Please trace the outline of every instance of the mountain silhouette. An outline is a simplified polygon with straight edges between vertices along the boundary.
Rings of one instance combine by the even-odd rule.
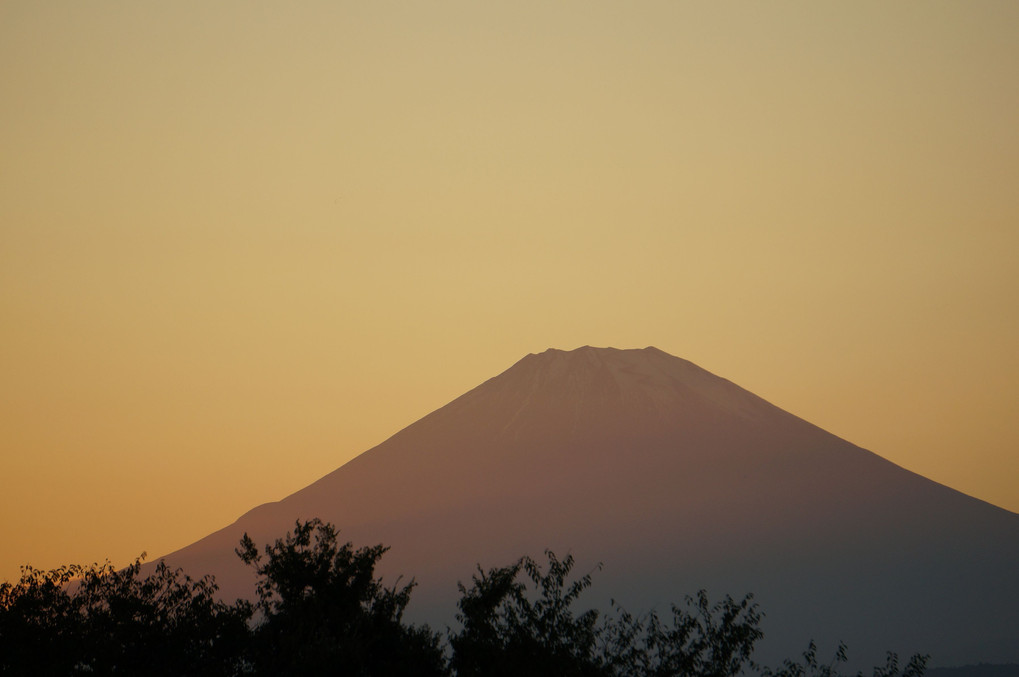
[[[667,606],[704,587],[714,597],[753,592],[766,615],[759,659],[774,661],[799,654],[813,637],[825,652],[846,641],[852,663],[883,663],[884,651],[931,653],[933,665],[1019,661],[1019,516],[924,478],[837,437],[684,360],[650,347],[642,350],[585,347],[533,354],[289,497],[253,509],[231,525],[165,558],[195,574],[214,573],[226,599],[253,595],[253,577],[233,552],[244,531],[262,544],[286,534],[296,519],[319,517],[335,524],[354,545],[389,544],[381,571],[391,584],[400,574],[418,581],[408,615],[439,627],[453,623],[458,580],[468,582],[477,564],[488,569],[549,550],[574,554],[580,571],[602,566],[586,601],[607,608],[610,596],[632,613]]]

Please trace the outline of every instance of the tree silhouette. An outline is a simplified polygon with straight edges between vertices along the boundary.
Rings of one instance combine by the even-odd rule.
[[[518,675],[596,676],[605,674],[596,653],[598,612],[592,610],[575,617],[571,607],[583,590],[591,585],[590,573],[567,584],[567,578],[575,562],[571,555],[561,560],[547,550],[548,570],[544,573],[532,559],[526,556],[513,565],[484,572],[479,568],[470,589],[458,584],[461,596],[457,618],[464,628],[449,639],[453,651],[452,666],[459,677]],[[528,595],[527,586],[517,578],[522,570],[539,594],[533,601]]]
[[[669,622],[663,622],[654,610],[638,619],[616,606],[615,617],[607,618],[603,630],[605,662],[612,667],[612,675],[644,675],[650,677],[667,677],[675,675],[697,675],[703,677],[725,677],[738,674],[748,667],[755,667],[750,659],[756,642],[764,636],[759,624],[763,615],[750,594],[738,601],[727,595],[719,602],[712,606],[705,591],[700,590],[695,597],[686,597],[686,609],[672,604]]]
[[[0,674],[31,674],[32,668],[40,675],[56,675],[73,674],[76,661],[80,653],[84,638],[79,636],[81,625],[73,598],[64,590],[69,581],[80,576],[84,569],[76,564],[49,571],[42,571],[29,566],[22,566],[20,581],[0,584]]]
[[[235,675],[241,668],[241,657],[248,632],[246,624],[251,615],[251,605],[242,601],[230,606],[216,599],[217,587],[211,578],[195,580],[160,562],[151,575],[140,579],[141,558],[120,571],[108,563],[87,567],[72,565],[46,572],[23,566],[20,582],[0,584],[0,673],[34,675],[117,674],[176,675]]]
[[[599,624],[599,612],[591,609],[575,615],[572,607],[591,584],[591,573],[568,581],[575,560],[570,555],[561,560],[552,552],[546,550],[547,570],[526,556],[511,566],[475,573],[470,589],[461,584],[458,620],[463,628],[449,639],[453,652],[451,663],[458,677],[517,675],[599,677],[694,675],[721,677],[738,674],[749,661],[755,642],[763,636],[759,626],[761,616],[750,596],[738,602],[729,597],[712,607],[704,591],[686,601],[692,612],[673,605],[670,623],[663,622],[654,612],[638,619],[619,608]],[[518,578],[522,571],[532,587]]]
[[[253,675],[314,675],[458,677],[730,677],[752,671],[764,677],[840,677],[847,650],[842,644],[830,663],[819,662],[813,641],[799,660],[787,660],[776,669],[757,666],[750,657],[761,636],[761,613],[750,595],[738,601],[728,596],[713,605],[702,590],[662,619],[654,611],[635,618],[617,605],[605,617],[593,609],[577,611],[581,594],[592,585],[592,574],[573,576],[574,559],[547,552],[544,567],[526,556],[509,566],[484,571],[479,567],[469,587],[459,583],[459,632],[448,631],[448,656],[438,633],[402,622],[415,582],[385,587],[374,569],[388,548],[381,545],[354,549],[351,543],[339,544],[334,526],[312,518],[261,551],[246,533],[236,552],[257,574],[257,601],[228,604],[216,599],[217,587],[211,576],[196,580],[160,562],[149,576],[140,578],[141,558],[120,571],[109,565],[67,566],[47,572],[24,566],[19,582],[0,584],[0,675],[191,675],[201,677]],[[914,655],[903,667],[891,652],[885,664],[873,669],[873,677],[923,677],[927,657]]]
[[[780,667],[775,669],[765,668],[761,672],[761,677],[841,677],[840,666],[846,663],[848,650],[845,644],[840,643],[832,660],[827,663],[820,663],[817,658],[817,648],[815,642],[811,640],[800,661],[786,659]],[[923,677],[929,656],[914,654],[908,661],[905,667],[900,667],[898,655],[888,651],[885,666],[875,666],[872,671],[873,677]],[[863,677],[863,672],[858,672],[855,677]]]
[[[315,518],[306,522],[297,521],[293,532],[264,549],[265,559],[246,533],[236,553],[258,574],[256,607],[261,619],[253,631],[251,660],[255,675],[355,675],[359,676],[448,675],[438,635],[425,628],[406,626],[401,619],[415,583],[387,588],[374,575],[375,566],[388,548],[379,545],[354,550],[351,543],[338,544],[336,528]]]

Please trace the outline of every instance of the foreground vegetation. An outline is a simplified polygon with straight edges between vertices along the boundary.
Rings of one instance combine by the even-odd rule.
[[[846,657],[842,646],[830,662],[819,662],[812,642],[802,657],[771,669],[752,662],[753,647],[761,637],[761,613],[751,597],[710,602],[703,590],[663,618],[653,612],[637,618],[617,607],[604,616],[595,610],[575,612],[578,598],[591,584],[591,575],[572,577],[573,559],[547,552],[544,566],[526,557],[509,566],[475,573],[469,587],[461,584],[457,618],[461,629],[443,634],[402,621],[415,583],[385,588],[373,572],[387,548],[378,546],[355,549],[350,543],[340,544],[334,526],[315,520],[297,523],[293,532],[260,550],[246,534],[236,552],[257,574],[257,601],[219,602],[213,578],[193,579],[160,563],[145,579],[140,576],[140,560],[120,571],[109,565],[69,566],[47,572],[25,567],[20,582],[0,584],[0,675],[296,675],[513,677],[727,677],[752,671],[766,677],[837,677]],[[885,665],[873,668],[874,677],[922,677],[927,658],[914,655],[903,667],[891,652]]]

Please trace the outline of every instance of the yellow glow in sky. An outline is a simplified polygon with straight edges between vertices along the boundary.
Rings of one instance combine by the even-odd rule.
[[[1019,5],[1013,2],[696,3],[40,2],[0,1],[0,455],[0,579],[16,577],[19,563],[39,566],[164,554],[227,524],[249,508],[297,490],[533,351],[586,345],[659,348],[697,363],[816,424],[916,472],[1010,510],[1019,512],[1019,425],[1014,384],[1019,380],[1019,125]]]

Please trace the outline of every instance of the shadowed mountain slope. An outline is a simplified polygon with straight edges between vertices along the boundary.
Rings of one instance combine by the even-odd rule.
[[[454,620],[457,580],[468,581],[475,567],[505,565],[524,554],[539,555],[546,548],[574,554],[581,569],[603,563],[587,601],[607,607],[609,595],[631,611],[660,608],[704,587],[713,596],[754,592],[766,614],[761,659],[770,662],[799,653],[811,637],[832,653],[839,639],[849,643],[851,662],[879,663],[885,650],[932,653],[932,665],[1019,661],[1019,517],[919,476],[832,435],[689,363],[658,350],[584,349],[533,354],[287,499],[255,508],[233,524],[166,558],[194,573],[215,573],[226,598],[252,595],[251,577],[232,551],[245,530],[261,544],[283,535],[297,518],[321,517],[339,526],[343,538],[362,546],[381,542],[393,547],[382,563],[389,582],[402,573],[419,581],[409,613],[440,627]]]

